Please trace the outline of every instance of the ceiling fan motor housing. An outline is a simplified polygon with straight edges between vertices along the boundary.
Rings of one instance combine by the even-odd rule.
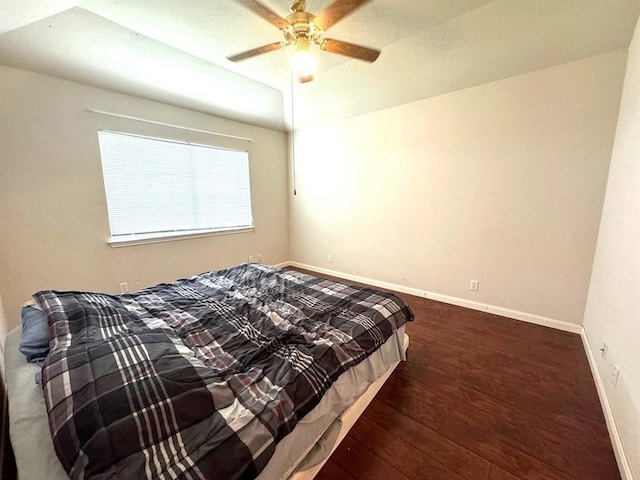
[[[300,39],[307,39],[308,42],[312,42],[318,44],[320,43],[320,36],[322,35],[323,31],[316,26],[313,22],[315,15],[302,11],[297,11],[286,17],[287,24],[289,22],[289,27],[282,29],[287,44],[295,43],[298,44]]]

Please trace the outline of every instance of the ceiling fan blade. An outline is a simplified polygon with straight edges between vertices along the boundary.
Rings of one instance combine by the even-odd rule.
[[[369,62],[374,62],[380,55],[381,51],[334,39],[325,39],[321,45],[321,49],[329,52],[351,57]]]
[[[289,27],[288,22],[270,9],[261,3],[256,0],[235,0],[246,8],[250,10],[254,13],[272,24],[278,28],[281,29]]]
[[[259,55],[273,51],[281,48],[282,45],[281,42],[274,42],[276,43],[269,44],[240,53],[226,58],[231,61],[236,62]]]
[[[316,16],[313,22],[322,30],[326,30],[354,11],[361,6],[372,0],[337,0]]]

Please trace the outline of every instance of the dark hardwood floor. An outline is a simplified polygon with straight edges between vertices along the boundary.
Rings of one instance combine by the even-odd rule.
[[[579,335],[569,333],[406,295],[401,295],[416,313],[415,320],[407,327],[410,343],[407,362],[402,362],[316,478],[320,480],[432,479],[505,480],[525,479],[546,480],[572,479],[581,480],[612,480],[620,478],[598,397]]]

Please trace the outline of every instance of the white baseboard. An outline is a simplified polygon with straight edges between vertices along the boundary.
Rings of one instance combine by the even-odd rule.
[[[435,293],[401,285],[345,273],[292,261],[277,264],[279,268],[291,266],[341,278],[382,288],[404,293],[445,303],[490,313],[539,325],[573,333],[579,334],[581,330],[581,326],[576,324],[505,308],[481,303],[456,297]]]
[[[272,266],[278,268],[284,268],[290,266],[292,266],[292,263],[288,261],[284,262],[282,262],[277,264],[273,264]]]
[[[599,370],[585,330],[581,328],[581,336],[584,347],[586,351],[588,360],[602,407],[617,463],[623,480],[633,480],[633,476],[631,471],[615,421],[613,414]]]

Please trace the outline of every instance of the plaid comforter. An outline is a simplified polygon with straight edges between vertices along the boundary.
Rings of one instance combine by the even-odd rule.
[[[120,296],[94,293],[42,291],[33,296],[48,316],[51,350],[42,372],[44,393],[55,450],[71,478],[105,478],[132,479],[153,478],[218,479],[255,478],[273,454],[275,447],[316,404],[340,374],[372,353],[413,315],[404,302],[392,294],[344,285],[298,273],[256,264],[249,264],[204,274]]]

